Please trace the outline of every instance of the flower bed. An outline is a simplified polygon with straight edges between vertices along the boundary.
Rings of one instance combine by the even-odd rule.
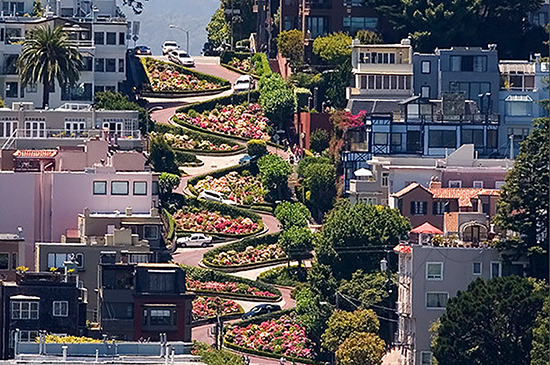
[[[227,143],[216,144],[208,140],[204,139],[195,139],[188,134],[184,134],[178,135],[170,133],[165,133],[164,138],[173,148],[178,149],[190,150],[207,151],[233,151],[237,150],[240,146],[238,144],[234,143],[229,144]]]
[[[222,134],[235,136],[243,138],[269,140],[269,136],[270,122],[265,116],[259,104],[253,103],[249,105],[232,105],[218,106],[212,110],[206,111],[201,114],[195,113],[176,113],[176,118],[191,125],[205,130]]]
[[[239,71],[243,73],[247,73],[251,72],[251,63],[249,58],[245,59],[239,59],[235,57],[229,61],[228,65]],[[254,73],[253,69],[251,73]]]
[[[254,222],[251,218],[245,217],[232,217],[228,215],[224,215],[218,212],[186,207],[186,208],[177,211],[173,216],[177,226],[181,231],[214,233],[234,235],[246,235],[254,233],[261,229],[260,225]]]
[[[212,264],[222,266],[239,266],[249,264],[255,264],[284,259],[287,257],[278,244],[271,244],[269,245],[259,245],[255,247],[249,245],[244,251],[240,252],[232,250],[220,253],[212,259]]]
[[[213,281],[204,281],[196,280],[191,277],[186,278],[187,289],[196,292],[217,293],[238,294],[268,298],[276,298],[278,295],[269,291],[260,289],[254,286],[248,284],[228,281],[223,282]]]
[[[284,314],[278,318],[268,319],[258,324],[251,323],[242,327],[238,325],[232,326],[228,326],[224,339],[227,344],[231,344],[243,349],[248,349],[253,351],[291,358],[301,358],[309,360],[314,359],[315,355],[312,342],[307,338],[305,328],[297,323],[295,315]]]
[[[223,193],[230,199],[241,205],[250,205],[254,203],[263,203],[265,192],[260,180],[256,177],[246,173],[240,174],[236,171],[233,171],[221,177],[215,178],[209,175],[203,179],[198,181],[194,187],[198,193],[207,190]]]
[[[219,311],[220,316],[226,316],[236,314],[243,313],[243,309],[239,304],[232,300],[220,298],[216,298],[200,296],[193,300],[192,307],[192,314],[194,320],[198,320],[210,318],[215,317],[219,307],[220,313]]]
[[[226,80],[196,72],[177,65],[149,58],[143,58],[142,63],[148,77],[151,91],[157,93],[176,93],[214,91],[228,88],[229,84]]]

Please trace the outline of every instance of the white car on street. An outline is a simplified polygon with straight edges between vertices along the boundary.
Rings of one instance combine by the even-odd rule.
[[[178,44],[174,41],[167,41],[163,43],[162,48],[162,54],[165,55],[174,50],[178,50],[179,48]]]
[[[195,61],[187,52],[179,50],[174,50],[169,52],[168,57],[169,60],[177,64],[188,67],[194,67],[195,65]]]
[[[255,89],[254,88],[254,79],[252,76],[248,75],[241,75],[235,82],[233,88],[235,92],[243,92],[247,91]]]
[[[198,246],[205,247],[211,245],[212,245],[212,238],[211,236],[207,236],[201,233],[195,233],[188,237],[181,237],[177,239],[177,246],[185,247],[190,246]]]
[[[236,205],[235,201],[228,199],[221,193],[214,191],[209,190],[205,190],[200,193],[198,197],[205,200],[215,201],[229,205]]]

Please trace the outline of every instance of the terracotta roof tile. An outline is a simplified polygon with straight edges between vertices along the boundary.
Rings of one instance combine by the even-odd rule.
[[[15,157],[30,158],[50,158],[54,157],[57,153],[57,150],[18,150],[13,153],[14,158]]]
[[[434,199],[457,199],[460,207],[471,207],[472,205],[471,200],[479,197],[480,196],[499,196],[499,190],[493,189],[462,188],[432,188],[427,190],[432,193]]]

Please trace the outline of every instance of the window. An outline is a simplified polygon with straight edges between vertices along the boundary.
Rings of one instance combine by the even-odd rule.
[[[119,45],[124,45],[125,43],[126,34],[124,32],[120,32],[119,35]]]
[[[106,59],[105,68],[105,72],[116,72],[116,59]]]
[[[462,181],[460,180],[449,180],[448,185],[449,188],[462,188]]]
[[[39,335],[37,330],[20,330],[19,333],[19,342],[35,342]],[[16,333],[15,331],[11,331],[10,341],[9,342],[9,346],[10,348],[14,348],[15,339]]]
[[[427,292],[426,295],[426,308],[429,309],[445,309],[448,298],[448,293],[438,292]]]
[[[427,213],[427,202],[414,201],[410,203],[410,210],[412,215],[426,215]]]
[[[124,73],[125,71],[125,66],[124,59],[119,59],[118,62],[118,72],[120,73]]]
[[[486,147],[488,148],[492,148],[496,149],[498,146],[498,130],[487,130],[487,142]]]
[[[309,17],[307,18],[308,22],[308,31],[310,32],[310,36],[311,38],[315,38],[321,35],[327,34],[329,30],[328,21],[329,23],[328,17]]]
[[[104,32],[95,32],[94,35],[94,43],[97,45],[102,45],[105,43],[104,40],[104,36],[105,38]]]
[[[474,56],[473,59],[473,71],[476,72],[486,72],[487,70],[487,57],[485,56]]]
[[[106,44],[109,45],[116,45],[116,33],[112,32],[107,32],[106,35]]]
[[[422,61],[421,64],[421,73],[424,74],[430,74],[431,72],[431,62],[429,61]]]
[[[359,201],[368,205],[377,205],[377,198],[373,197],[365,197],[363,198],[359,198]]]
[[[462,132],[462,137],[461,144],[474,144],[475,148],[480,148],[484,147],[485,143],[484,142],[484,134],[483,130],[479,129],[463,129]]]
[[[95,61],[95,69],[94,67],[95,72],[105,72],[105,59],[101,58],[96,58]]]
[[[483,189],[484,183],[483,181],[473,181],[473,188],[479,189]]]
[[[420,365],[431,365],[432,357],[432,353],[427,351],[422,351],[420,354]]]
[[[0,270],[8,270],[9,268],[9,253],[0,253]]]
[[[11,319],[39,319],[39,301],[11,301]]]
[[[286,30],[290,30],[294,28],[294,24],[293,17],[289,16],[285,16],[284,19],[284,29]]]
[[[19,266],[18,263],[18,257],[17,253],[13,252],[15,253],[12,253],[12,270],[14,270]]]
[[[96,195],[106,195],[107,193],[107,182],[105,181],[94,181],[93,184],[93,194]]]
[[[7,74],[17,74],[17,66],[16,66],[19,55],[17,54],[8,54],[4,56],[4,73]]]
[[[389,185],[389,173],[385,172],[382,173],[381,183],[382,187],[388,187]]]
[[[175,271],[170,272],[170,271],[163,272],[155,271],[157,272],[149,271],[149,292],[165,293],[169,293],[174,292],[175,288]]]
[[[461,71],[461,57],[459,56],[451,56],[450,59],[450,71],[455,71],[453,72]]]
[[[156,240],[159,238],[158,235],[159,229],[158,231],[158,226],[157,226],[148,225],[144,226],[144,238],[150,240]]]
[[[429,98],[430,96],[430,86],[422,86],[421,89],[421,97],[424,98]]]
[[[456,130],[429,130],[429,148],[456,148]]]
[[[505,183],[505,181],[495,181],[495,189],[501,189],[502,187]]]
[[[84,253],[48,253],[48,268],[60,268],[64,267],[64,261],[72,261],[76,263],[78,268],[84,268]]]
[[[143,181],[137,181],[133,183],[133,195],[147,195],[147,182]]]
[[[443,280],[443,263],[439,262],[427,262],[426,265],[426,279],[429,280]]]
[[[446,202],[440,201],[434,201],[433,204],[433,214],[436,215],[442,215],[445,213],[446,205],[447,207]]]
[[[176,310],[164,309],[150,309],[148,315],[149,313],[149,326],[177,326],[177,321]]]
[[[507,102],[506,103],[507,111],[507,115],[512,116],[530,116],[532,113],[532,104],[531,102],[519,101],[511,101]]]
[[[54,301],[53,304],[53,316],[56,317],[68,317],[69,307],[68,301]]]
[[[148,263],[149,261],[149,255],[147,254],[130,254],[129,256],[129,260],[128,260],[130,264],[141,263]]]
[[[473,262],[473,275],[481,275],[482,273],[482,263],[480,262]]]
[[[502,266],[501,262],[491,262],[491,278],[497,277],[501,277],[502,275]]]
[[[391,145],[394,146],[401,146],[402,142],[402,134],[400,133],[392,133],[391,136]]]
[[[377,145],[387,145],[388,141],[388,134],[386,133],[374,133],[374,144]]]
[[[378,18],[372,17],[343,17],[343,30],[347,32],[355,34],[358,30],[371,30],[375,29],[378,25]]]
[[[158,181],[153,181],[152,184],[152,195],[159,195],[159,188]]]
[[[129,193],[129,182],[125,181],[112,181],[111,184],[111,194],[114,195],[128,195]]]
[[[37,93],[37,84],[35,83],[29,83],[31,84],[27,84],[26,91],[28,93]]]
[[[17,98],[18,96],[18,86],[19,88],[18,82],[6,82],[6,87],[5,94],[6,98]]]

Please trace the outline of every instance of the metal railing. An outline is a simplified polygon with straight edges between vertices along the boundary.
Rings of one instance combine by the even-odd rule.
[[[18,139],[42,139],[46,138],[51,139],[51,138],[66,139],[82,139],[99,136],[100,137],[107,137],[123,139],[141,139],[141,134],[139,130],[129,131],[104,131],[99,129],[95,129],[79,131],[69,131],[62,129],[16,129],[10,136],[0,137],[0,141],[5,138],[9,140]]]

